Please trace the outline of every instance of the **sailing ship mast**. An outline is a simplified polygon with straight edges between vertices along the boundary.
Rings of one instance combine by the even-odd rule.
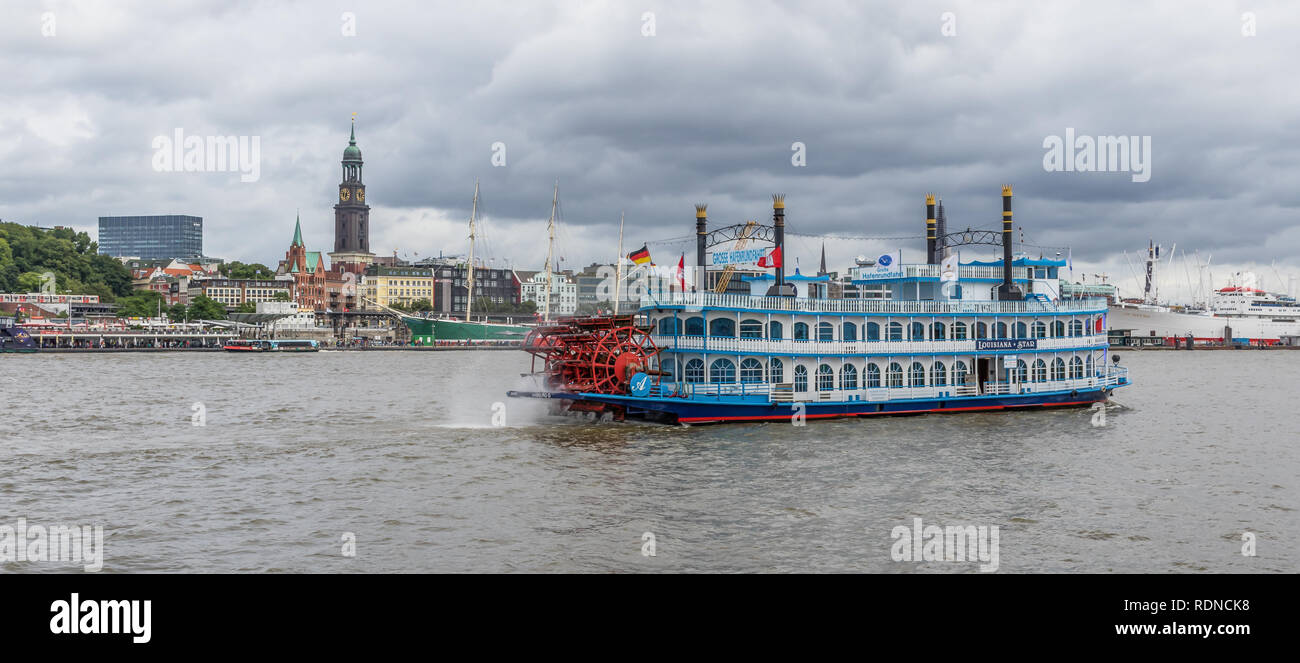
[[[555,222],[558,203],[558,179],[554,188],[552,209],[550,219],[548,223],[548,249],[545,267],[545,276],[543,310],[543,322],[548,322],[550,315],[550,306],[552,283],[552,268]]]
[[[620,289],[623,277],[623,259],[624,261],[623,246],[624,214],[620,213],[620,227],[616,265],[616,279],[614,291],[613,315],[617,316],[619,312]]]
[[[475,266],[474,259],[475,233],[475,225],[477,205],[479,194],[479,181],[476,179],[475,189],[471,214],[469,225],[469,237],[470,243],[467,288],[466,314],[465,319],[467,323],[471,321],[472,306],[474,294]]]

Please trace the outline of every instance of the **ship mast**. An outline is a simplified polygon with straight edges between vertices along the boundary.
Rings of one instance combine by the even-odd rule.
[[[620,213],[620,228],[616,264],[616,280],[614,290],[614,296],[613,313],[616,317],[619,312],[619,304],[621,283],[623,278],[623,244],[624,214]]]
[[[555,222],[558,203],[558,179],[554,188],[552,209],[550,219],[548,223],[548,249],[545,267],[545,276],[543,310],[543,322],[548,322],[550,314],[550,304],[552,285],[552,268]]]
[[[466,314],[465,319],[467,323],[471,321],[472,307],[474,292],[475,269],[474,258],[475,234],[475,225],[477,206],[479,194],[479,181],[476,179],[475,189],[471,214],[469,225],[469,238],[470,242],[467,287],[467,291]]]

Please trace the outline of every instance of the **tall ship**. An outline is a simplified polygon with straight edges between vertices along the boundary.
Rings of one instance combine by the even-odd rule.
[[[1213,290],[1200,298],[1196,305],[1184,307],[1171,306],[1161,302],[1158,294],[1156,272],[1160,263],[1159,247],[1152,243],[1147,247],[1145,265],[1145,283],[1142,297],[1118,301],[1111,310],[1110,326],[1117,330],[1126,330],[1134,337],[1154,337],[1164,342],[1183,341],[1190,337],[1197,344],[1231,344],[1272,345],[1280,342],[1284,336],[1300,336],[1300,305],[1293,296],[1268,292],[1256,286],[1255,280],[1251,275],[1241,274],[1222,287]]]
[[[1109,352],[1107,337],[1108,304],[1104,298],[1061,298],[1058,271],[1066,261],[1012,256],[1012,187],[1002,189],[1002,230],[948,233],[931,195],[926,199],[926,262],[903,264],[900,251],[857,261],[846,287],[834,288],[830,275],[787,275],[782,258],[785,242],[785,196],[773,196],[773,224],[759,227],[753,222],[707,232],[706,205],[696,206],[696,281],[700,287],[688,287],[681,274],[642,293],[640,309],[632,314],[564,319],[531,330],[522,347],[533,356],[533,388],[509,392],[511,397],[548,399],[559,409],[605,419],[637,419],[686,424],[1005,410],[1089,405],[1107,400],[1113,390],[1129,384],[1128,372]],[[710,276],[706,250],[723,238],[753,240],[774,245],[756,261],[763,271],[741,278],[749,292],[706,292],[706,284],[728,280],[730,267]],[[1002,260],[960,262],[959,247],[982,244],[1002,247]]]

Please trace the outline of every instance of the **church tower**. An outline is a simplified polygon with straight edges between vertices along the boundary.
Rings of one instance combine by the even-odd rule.
[[[362,175],[363,163],[361,152],[356,143],[355,132],[354,120],[348,147],[344,150],[342,162],[342,179],[339,185],[338,202],[335,206],[335,236],[334,251],[329,254],[334,271],[351,272],[360,275],[375,258],[369,248],[369,207],[366,203],[365,188]]]

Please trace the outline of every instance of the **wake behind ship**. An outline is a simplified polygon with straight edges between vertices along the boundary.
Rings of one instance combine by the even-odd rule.
[[[750,236],[773,243],[774,249],[757,262],[765,270],[741,278],[749,293],[689,291],[684,281],[644,293],[637,315],[568,318],[532,330],[522,346],[532,354],[540,390],[509,392],[512,397],[549,398],[560,409],[620,420],[628,418],[687,424],[747,421],[789,421],[792,417],[821,418],[1079,406],[1105,401],[1114,388],[1129,385],[1127,369],[1111,364],[1106,333],[1106,299],[1061,299],[1058,272],[1065,261],[1012,256],[1012,188],[1004,186],[1002,230],[946,234],[942,213],[936,218],[934,196],[927,197],[927,244],[925,264],[903,264],[900,251],[860,262],[849,272],[857,297],[830,297],[831,276],[786,275],[782,262],[785,229],[784,196],[774,196],[772,225],[755,228],[753,223],[707,232],[706,207],[696,206],[697,270],[702,287],[713,277],[726,288],[733,269],[710,272],[706,266],[708,246]],[[1002,247],[1002,261],[960,262],[958,247],[981,244]]]

